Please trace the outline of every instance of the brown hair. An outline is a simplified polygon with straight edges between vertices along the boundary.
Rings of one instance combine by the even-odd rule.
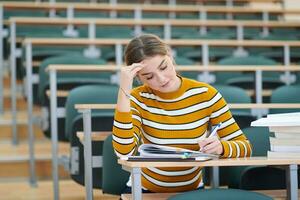
[[[148,57],[152,57],[156,55],[166,55],[169,53],[170,49],[168,45],[161,40],[158,36],[151,34],[143,34],[143,35],[133,38],[126,47],[124,55],[126,64],[129,65],[140,62]]]

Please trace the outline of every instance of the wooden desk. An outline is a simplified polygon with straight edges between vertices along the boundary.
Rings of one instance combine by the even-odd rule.
[[[72,2],[72,6],[68,3],[58,2],[53,3],[45,2],[13,2],[8,1],[2,2],[0,4],[5,10],[16,10],[20,9],[35,10],[66,10],[71,8],[76,11],[80,10],[83,11],[122,11],[128,11],[133,12],[137,9],[143,12],[198,12],[202,10],[208,13],[262,13],[264,12],[276,14],[284,14],[291,13],[296,14],[300,11],[296,9],[266,8],[253,8],[237,6],[224,6],[190,5],[165,5],[161,4],[157,5],[145,4],[129,4],[119,3],[116,5],[108,3],[80,3]],[[255,2],[267,2],[271,3],[282,2],[282,0],[234,0],[234,2]],[[196,0],[203,2],[212,2],[210,1],[219,2],[226,2],[226,0]]]
[[[287,196],[289,200],[298,200],[298,174],[297,170],[300,163],[300,159],[276,159],[264,157],[252,157],[248,158],[233,158],[212,160],[203,162],[144,162],[128,161],[119,159],[118,163],[122,165],[123,169],[131,172],[132,176],[132,200],[142,200],[141,179],[141,168],[146,167],[193,167],[197,166],[202,167],[231,166],[250,166],[263,165],[278,166],[282,166],[286,167],[287,173],[286,172],[287,184]]]

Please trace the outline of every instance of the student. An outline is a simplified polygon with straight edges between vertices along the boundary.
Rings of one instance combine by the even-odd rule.
[[[174,60],[171,55],[170,49],[161,39],[154,35],[148,34],[144,34],[131,40],[127,46],[125,52],[125,61],[127,66],[121,68],[120,85],[114,121],[113,134],[113,146],[118,157],[127,156],[135,154],[140,143],[153,143],[153,144],[174,146],[194,150],[201,151],[208,153],[218,154],[222,157],[241,157],[250,156],[252,151],[250,143],[240,129],[238,125],[233,118],[225,101],[217,90],[208,84],[189,79],[182,77],[176,73]],[[198,167],[169,167],[165,168],[142,168],[142,185],[143,189],[153,192],[180,192],[194,190],[203,187],[202,176],[202,168]],[[210,127],[213,127],[220,123],[223,123],[217,132],[217,136],[207,138],[206,136],[210,131]],[[134,77],[136,77],[144,84],[136,88],[132,88]]]

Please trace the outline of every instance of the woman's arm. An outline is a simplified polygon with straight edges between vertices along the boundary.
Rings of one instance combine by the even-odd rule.
[[[199,141],[199,145],[202,151],[208,153],[213,153],[218,154],[223,156],[221,157],[242,157],[251,156],[252,152],[252,147],[249,141],[240,129],[238,125],[234,119],[229,109],[225,100],[222,96],[215,88],[211,87],[209,90],[209,97],[217,99],[211,107],[210,123],[214,126],[220,123],[222,123],[221,127],[218,130],[218,136],[210,137]]]
[[[136,75],[138,71],[142,69],[143,65],[140,63],[135,63],[130,66],[124,67],[121,69],[120,80],[120,86],[119,90],[117,103],[114,120],[113,133],[113,146],[118,157],[127,156],[134,154],[138,145],[140,134],[141,118],[138,109],[131,106],[130,95],[132,88],[133,79]]]

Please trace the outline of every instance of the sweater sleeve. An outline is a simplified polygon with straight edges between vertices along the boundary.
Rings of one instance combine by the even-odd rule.
[[[118,157],[121,157],[133,155],[136,153],[139,142],[141,137],[140,132],[141,123],[141,119],[139,111],[131,105],[131,111],[129,112],[119,112],[117,109],[115,112],[113,127],[113,145],[115,152]]]
[[[210,98],[214,100],[211,108],[210,122],[212,126],[216,126],[217,124],[222,123],[221,127],[219,128],[217,132],[220,139],[223,147],[223,152],[222,157],[227,158],[242,157],[246,157],[251,156],[252,152],[252,146],[247,138],[241,130],[236,122],[233,117],[225,100],[219,92],[215,88],[211,87],[209,89]]]

